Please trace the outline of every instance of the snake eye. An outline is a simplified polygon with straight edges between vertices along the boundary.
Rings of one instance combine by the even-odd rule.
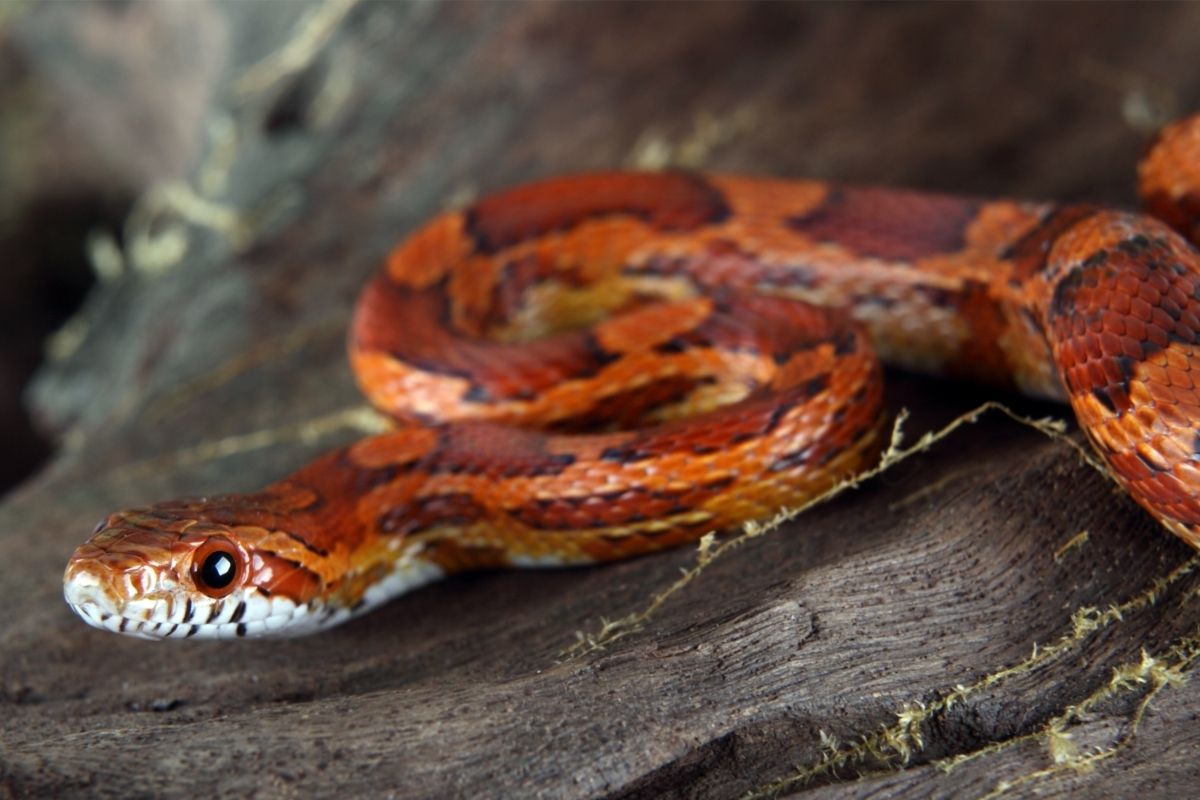
[[[237,584],[244,570],[244,557],[241,551],[229,540],[219,537],[213,537],[200,546],[194,555],[191,568],[193,582],[200,591],[214,598],[219,598],[229,593]]]

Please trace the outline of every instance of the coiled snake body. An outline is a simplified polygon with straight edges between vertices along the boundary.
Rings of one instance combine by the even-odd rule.
[[[1200,368],[1200,254],[1166,223],[1197,239],[1200,210],[1200,117],[1166,128],[1141,164],[1141,191],[1156,218],[1089,207],[975,199],[822,183],[666,173],[609,173],[554,179],[490,196],[465,211],[440,216],[399,245],[360,298],[350,337],[350,355],[361,387],[375,405],[400,420],[397,430],[336,450],[260,492],[163,503],[111,515],[71,558],[64,577],[66,600],[89,624],[147,638],[294,635],[336,624],[422,582],[468,568],[595,563],[669,547],[800,502],[861,469],[879,448],[881,377],[875,350],[888,362],[1069,401],[1085,433],[1128,493],[1175,534],[1200,547]]]

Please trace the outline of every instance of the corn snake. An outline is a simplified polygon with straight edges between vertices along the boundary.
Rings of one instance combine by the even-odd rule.
[[[260,492],[167,502],[110,515],[72,556],[63,579],[67,601],[90,625],[145,638],[227,638],[308,633],[340,623],[424,582],[465,569],[595,563],[670,547],[802,501],[861,469],[880,446],[882,382],[877,352],[888,363],[1070,402],[1083,429],[1122,487],[1169,530],[1200,548],[1200,393],[1189,374],[1200,338],[1200,254],[1166,223],[1200,242],[1200,117],[1166,128],[1140,165],[1140,188],[1151,217],[1086,206],[980,199],[818,182],[675,173],[603,173],[547,180],[487,197],[465,210],[438,216],[399,245],[362,293],[351,327],[349,353],[361,389],[375,405],[400,421],[396,430],[335,450]]]

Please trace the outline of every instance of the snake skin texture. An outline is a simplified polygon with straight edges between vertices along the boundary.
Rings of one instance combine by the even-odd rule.
[[[361,295],[350,333],[349,355],[363,393],[397,422],[395,430],[333,451],[260,492],[167,502],[111,515],[73,556],[64,575],[66,600],[87,622],[105,629],[153,639],[295,635],[335,625],[410,588],[454,572],[489,567],[599,563],[666,548],[799,504],[868,466],[880,448],[882,382],[879,361],[1069,402],[1089,440],[1127,492],[1170,531],[1200,547],[1200,373],[1192,375],[1200,329],[1200,255],[1186,239],[1200,234],[1200,117],[1164,128],[1142,163],[1138,180],[1150,217],[1096,207],[981,199],[819,182],[676,173],[600,173],[553,179],[499,193],[433,220],[399,245]]]

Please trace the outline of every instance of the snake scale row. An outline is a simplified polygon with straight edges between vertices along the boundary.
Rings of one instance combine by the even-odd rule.
[[[398,422],[395,430],[333,451],[262,491],[171,502],[112,514],[72,556],[64,576],[67,602],[92,626],[148,638],[295,635],[335,625],[421,583],[470,568],[597,563],[670,547],[798,503],[866,467],[880,448],[882,383],[879,361],[1069,402],[1088,438],[1127,492],[1170,531],[1200,547],[1200,255],[1186,237],[1200,240],[1200,116],[1165,128],[1140,165],[1140,188],[1150,216],[1084,206],[981,199],[817,182],[674,173],[601,173],[554,179],[495,194],[460,212],[438,216],[399,245],[361,296],[350,332],[349,355],[363,393]]]

